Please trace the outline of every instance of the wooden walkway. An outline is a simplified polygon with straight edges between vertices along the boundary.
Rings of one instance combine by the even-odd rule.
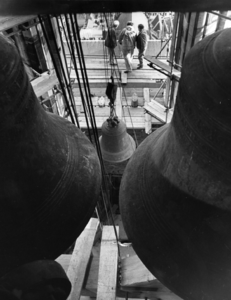
[[[124,60],[120,58],[117,59],[118,64],[112,67],[102,58],[88,57],[85,59],[86,65],[86,69],[90,86],[91,92],[94,96],[92,99],[95,113],[97,128],[100,129],[104,121],[108,118],[110,111],[108,105],[109,101],[105,94],[107,83],[112,73],[116,84],[121,87],[117,90],[118,95],[116,103],[116,112],[119,118],[125,122],[128,129],[144,129],[147,134],[152,131],[152,125],[162,125],[171,120],[172,113],[167,114],[163,96],[165,86],[160,88],[162,82],[166,80],[167,76],[149,67],[147,61],[145,61],[144,68],[139,70],[136,69],[138,62],[137,58],[133,60],[133,66],[134,70],[129,74],[124,73],[125,67]],[[86,128],[87,124],[81,102],[80,91],[80,87],[78,83],[73,65],[69,58],[70,74],[73,84],[72,86],[75,98],[75,102],[81,128]],[[132,100],[132,96],[135,92],[138,97],[138,108],[131,107]],[[103,97],[105,102],[105,106],[101,108],[98,104],[100,97]],[[159,105],[157,110],[154,106],[153,108],[152,100]],[[78,70],[79,77],[81,78],[81,72]]]
[[[166,80],[167,76],[153,69],[148,66],[148,61],[145,61],[144,68],[139,70],[135,69],[138,63],[137,57],[133,61],[134,70],[129,74],[124,73],[125,67],[124,61],[121,57],[117,59],[118,65],[112,67],[101,57],[87,57],[85,60],[88,79],[91,93],[97,128],[100,129],[103,123],[109,116],[110,112],[108,104],[109,100],[105,94],[107,84],[112,73],[118,87],[116,105],[116,112],[119,118],[125,122],[128,129],[144,129],[147,134],[152,133],[152,126],[160,126],[171,121],[173,111],[167,111],[164,105],[164,91],[165,85],[162,83]],[[83,85],[78,83],[76,74],[71,61],[70,56],[67,60],[69,68],[76,109],[78,116],[80,127],[84,129],[87,128],[87,123],[85,113],[83,109],[81,97],[81,89],[83,92]],[[45,73],[40,77],[33,81],[32,85],[38,97],[52,89],[58,82],[56,75],[53,71],[51,74]],[[132,97],[135,92],[138,98],[138,107],[132,107]],[[99,104],[102,98],[105,103],[104,107]],[[81,71],[77,70],[82,83]]]
[[[168,300],[183,300],[173,293],[157,280],[146,268],[135,253],[132,247],[118,247],[113,226],[103,226],[101,240],[100,242],[96,243],[95,238],[101,230],[97,219],[92,218],[89,222],[85,229],[76,241],[72,255],[62,255],[56,259],[62,266],[66,272],[72,284],[72,290],[67,300],[89,299],[106,300],[126,299],[135,299],[140,298]],[[122,221],[116,226],[117,234],[120,238],[119,232],[122,225]],[[119,257],[118,249],[120,249],[121,256]],[[83,299],[81,296],[89,297]]]

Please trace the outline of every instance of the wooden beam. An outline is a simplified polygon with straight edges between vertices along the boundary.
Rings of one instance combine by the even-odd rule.
[[[162,12],[165,11],[195,11],[226,10],[231,10],[231,4],[230,0],[212,0],[208,1],[194,0],[195,1],[187,0],[177,0],[179,1],[165,0],[160,1],[156,0],[151,1],[149,0],[138,1],[130,0],[116,0],[118,1],[110,0],[71,0],[67,1],[53,0],[13,0],[9,1],[1,1],[1,15],[11,15],[34,14],[49,14],[72,13],[83,13],[106,12],[121,12],[121,7],[123,7],[123,12],[150,11]]]
[[[165,107],[157,102],[158,101],[152,100],[148,104],[144,106],[144,109],[149,113],[159,120],[164,123],[170,123],[173,115],[173,111],[172,110],[168,110],[168,113],[166,108],[167,107]]]
[[[145,114],[145,132],[146,134],[150,134],[152,130],[152,124],[151,119],[152,119],[150,114],[146,113]],[[150,101],[150,97],[149,90],[148,88],[144,88],[143,91],[144,101],[146,106]]]
[[[77,240],[71,258],[69,266],[67,271],[67,275],[72,285],[72,289],[70,294],[67,300],[78,300],[80,297],[84,279],[92,248],[96,233],[99,223],[97,219],[92,218],[87,225],[82,233]]]
[[[8,16],[0,17],[0,31],[3,31],[11,28],[18,25],[29,21],[36,18],[38,16],[34,15],[26,15],[24,16],[16,16],[18,17]]]
[[[118,246],[116,240],[115,232],[113,226],[104,226],[103,229],[101,245],[100,256],[100,260],[98,280],[97,300],[115,300],[116,298],[117,279],[118,257]],[[117,237],[118,235],[119,227],[116,225]]]
[[[36,78],[35,80],[31,81],[31,84],[37,97],[39,97],[50,90],[54,87],[54,85],[58,84],[58,79],[55,73],[48,74],[48,72],[44,72],[41,77]]]
[[[128,84],[127,83],[127,72],[126,74],[123,70],[121,73],[121,83],[124,85]]]
[[[178,80],[179,80],[180,76],[181,76],[181,72],[173,67],[172,67],[156,58],[152,56],[147,55],[147,56],[143,57],[151,63],[151,65],[149,65],[157,70],[158,69],[163,73],[167,75],[165,76],[170,76]],[[165,77],[164,77],[165,79],[167,78]]]

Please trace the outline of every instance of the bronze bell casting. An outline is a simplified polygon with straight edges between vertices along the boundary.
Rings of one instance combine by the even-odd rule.
[[[125,230],[136,252],[148,269],[165,285],[185,300],[230,300],[231,288],[231,158],[231,29],[226,29],[207,37],[193,47],[186,57],[183,66],[174,115],[171,123],[162,127],[149,136],[138,148],[129,162],[124,173],[120,189],[120,209]]]
[[[131,136],[127,133],[125,124],[122,120],[118,120],[118,123],[114,126],[112,126],[110,120],[104,122],[102,126],[102,136],[100,136],[99,140],[101,148],[102,155],[104,160],[108,162],[115,163],[119,163],[128,160],[132,156],[134,152],[136,147],[135,142]]]
[[[72,124],[66,120],[54,114],[46,113],[40,105],[30,84],[17,50],[11,42],[4,37],[0,35],[0,137],[1,141],[0,154],[0,183],[1,187],[0,200],[0,276],[25,263],[41,259],[54,259],[66,250],[75,240],[84,228],[93,213],[99,192],[101,181],[100,165],[96,151],[84,134]]]

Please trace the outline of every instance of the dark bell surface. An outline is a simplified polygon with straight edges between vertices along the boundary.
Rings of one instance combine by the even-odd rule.
[[[178,95],[172,122],[162,127],[149,136],[138,148],[129,162],[123,175],[120,190],[120,209],[125,230],[137,254],[149,270],[165,285],[185,300],[229,300],[231,292],[231,275],[229,266],[231,265],[231,239],[230,235],[231,227],[231,161],[230,156],[231,146],[230,89],[230,44],[231,28],[214,34],[204,39],[192,48],[184,61]]]

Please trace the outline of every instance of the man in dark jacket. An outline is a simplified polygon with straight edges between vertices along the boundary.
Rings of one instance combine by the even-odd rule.
[[[139,32],[136,38],[136,44],[139,52],[138,53],[139,64],[137,68],[138,69],[144,68],[143,67],[143,59],[145,52],[147,48],[148,42],[148,37],[146,31],[144,30],[144,26],[141,24],[138,25],[138,30]]]
[[[114,56],[115,56],[114,50],[117,45],[116,33],[115,29],[119,26],[119,21],[117,20],[115,20],[112,25],[111,28],[108,29],[107,36],[105,40],[105,45],[108,49],[109,57],[110,64],[113,65],[115,64],[114,60]]]

